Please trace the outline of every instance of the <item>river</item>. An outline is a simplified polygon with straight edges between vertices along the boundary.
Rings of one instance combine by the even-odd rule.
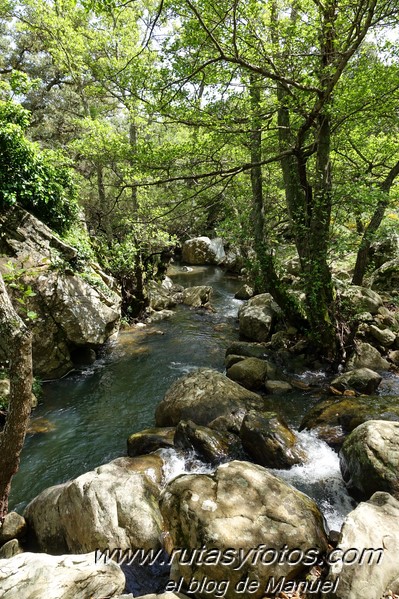
[[[28,434],[22,456],[20,470],[13,480],[10,501],[10,509],[22,510],[28,502],[45,488],[68,480],[126,453],[126,439],[132,433],[154,425],[154,414],[156,406],[175,379],[198,367],[211,367],[223,372],[225,350],[232,341],[238,339],[237,310],[242,302],[233,298],[242,283],[237,278],[226,275],[216,267],[194,267],[189,273],[174,266],[173,282],[186,286],[210,284],[213,288],[212,303],[216,312],[196,311],[179,305],[171,318],[149,326],[122,331],[116,342],[109,344],[94,365],[60,380],[45,384],[39,404],[33,415],[34,426],[44,431]],[[307,464],[277,473],[296,487],[314,497],[321,508],[330,527],[338,529],[345,514],[353,508],[353,504],[346,492],[340,476],[337,454],[324,443],[310,433],[302,432],[299,437],[308,455]],[[318,399],[307,394],[296,392],[275,399],[276,409],[283,410],[284,418],[296,429],[303,415]],[[170,476],[178,474],[185,466],[171,455]],[[323,377],[323,373],[304,373],[304,379]]]

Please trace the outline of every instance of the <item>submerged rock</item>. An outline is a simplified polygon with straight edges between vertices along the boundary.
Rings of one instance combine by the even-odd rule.
[[[224,582],[225,598],[230,599],[244,596],[234,588],[238,582],[247,579],[259,583],[256,591],[250,595],[256,599],[263,597],[266,584],[270,576],[291,578],[303,568],[303,564],[282,559],[280,563],[271,563],[270,554],[266,555],[265,564],[258,560],[240,560],[240,551],[245,553],[263,544],[268,548],[275,548],[278,552],[283,546],[303,552],[315,548],[323,551],[328,547],[320,511],[312,500],[260,466],[240,461],[233,461],[218,467],[214,475],[190,475],[178,477],[169,484],[163,492],[160,505],[171,539],[172,547],[186,548],[191,555],[191,550],[205,547],[213,550],[213,558],[218,551],[230,553],[230,560],[187,560],[173,561],[171,578],[178,581],[181,576],[188,584],[192,577],[201,581],[206,577],[220,585]],[[209,599],[210,594],[205,591],[194,593],[199,599]]]
[[[84,553],[100,548],[159,548],[163,523],[157,504],[159,496],[163,462],[159,456],[145,456],[140,458],[119,458],[82,475],[72,481],[46,489],[28,504],[24,514],[30,529],[34,533],[40,550],[56,554],[67,553]]]
[[[340,465],[343,478],[348,490],[358,498],[367,499],[374,493],[378,491],[387,491],[399,500],[399,422],[375,421],[371,420],[360,425],[347,437],[342,447],[340,455]]]
[[[235,413],[244,415],[246,411],[252,408],[261,410],[265,409],[265,400],[260,396],[246,389],[215,370],[204,368],[190,373],[178,379],[169,389],[156,409],[156,426],[175,426],[182,420],[191,420],[197,424],[206,426],[220,416],[228,416]]]
[[[296,464],[302,463],[305,458],[305,454],[296,446],[297,440],[295,435],[281,419],[276,414],[271,412],[257,413],[251,411],[244,417],[240,433],[243,448],[254,462],[265,467],[278,469],[289,468]]]
[[[269,340],[274,326],[277,319],[281,314],[281,310],[269,293],[265,293],[253,297],[245,304],[241,307],[238,314],[239,318],[239,326],[240,334],[249,339],[259,342],[264,342]]]
[[[45,554],[31,553],[24,553],[11,558],[0,561],[0,590],[2,599],[32,599],[33,597],[55,599],[87,599],[91,597],[112,597],[123,592],[125,585],[125,577],[118,564],[110,559],[106,565],[100,561],[96,563],[95,554],[54,556]]]
[[[328,599],[375,599],[387,596],[388,590],[398,591],[394,584],[394,580],[399,577],[399,502],[387,493],[378,492],[374,494],[369,501],[362,503],[347,516],[343,524],[337,548],[333,558],[334,562],[330,567],[328,579],[335,584],[338,577],[339,581],[335,594],[327,594]]]
[[[185,241],[182,248],[182,261],[191,265],[204,265],[208,264],[213,265],[219,265],[224,261],[225,257],[223,242],[220,238],[211,239],[207,237],[203,236]]]

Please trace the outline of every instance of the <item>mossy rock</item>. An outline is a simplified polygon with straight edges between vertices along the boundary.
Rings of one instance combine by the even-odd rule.
[[[148,454],[162,448],[169,448],[174,447],[173,437],[174,439],[175,427],[170,427],[158,428],[154,427],[154,428],[147,429],[133,434],[128,437],[127,444],[127,452],[130,457]]]
[[[394,396],[362,396],[360,397],[332,397],[318,402],[304,417],[301,423],[299,430],[310,429],[315,429],[320,437],[331,445],[336,446],[337,442],[329,443],[329,439],[337,439],[337,429],[342,430],[342,439],[351,432],[358,426],[363,423],[370,420],[378,420],[399,421],[399,405],[398,398]]]

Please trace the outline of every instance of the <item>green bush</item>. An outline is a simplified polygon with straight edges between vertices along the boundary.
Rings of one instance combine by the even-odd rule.
[[[32,143],[25,136],[25,130],[29,123],[29,113],[20,106],[9,102],[0,102],[0,208],[18,204],[29,211],[57,232],[61,233],[68,229],[76,219],[78,211],[75,188],[70,170],[65,164],[65,160],[61,153],[47,150],[40,150],[37,144]]]

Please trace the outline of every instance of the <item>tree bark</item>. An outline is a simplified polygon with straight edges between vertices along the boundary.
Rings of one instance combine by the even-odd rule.
[[[1,525],[8,510],[8,499],[10,491],[12,478],[18,470],[20,461],[20,455],[23,447],[31,409],[32,387],[32,336],[30,332],[13,308],[2,278],[0,273],[0,343],[7,352],[10,363],[10,395],[8,412],[5,426],[0,435],[0,454],[1,458],[0,479],[0,523]]]
[[[135,118],[130,113],[129,136],[129,142],[132,155],[137,154],[137,142],[138,144],[137,126],[133,119]],[[131,194],[132,204],[132,210],[135,215],[137,215],[139,210],[138,195],[138,191],[136,186],[132,186]]]
[[[376,233],[384,217],[385,211],[389,204],[389,193],[395,179],[399,174],[399,160],[394,167],[390,171],[385,179],[380,186],[380,190],[384,194],[378,203],[372,217],[363,234],[362,240],[358,252],[352,282],[353,285],[362,285],[365,273],[370,260],[370,249]]]
[[[251,161],[254,165],[251,169],[252,207],[252,223],[255,249],[260,269],[262,291],[269,292],[283,311],[288,321],[296,327],[302,330],[306,327],[306,322],[299,310],[294,300],[287,292],[276,272],[272,250],[265,239],[265,221],[263,191],[262,168],[260,164],[262,159],[262,120],[260,115],[261,95],[260,79],[251,73],[250,78],[251,122]]]

